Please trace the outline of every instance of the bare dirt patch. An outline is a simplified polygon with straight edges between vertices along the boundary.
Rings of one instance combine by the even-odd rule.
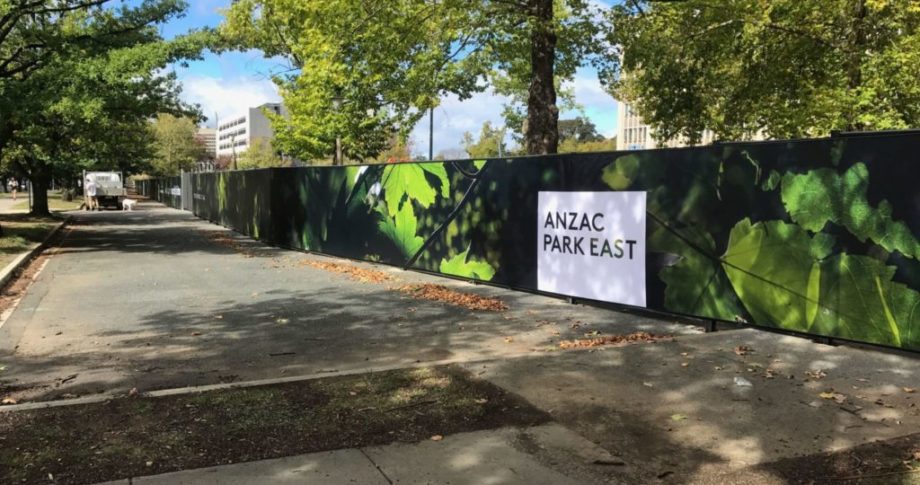
[[[645,332],[636,332],[631,334],[621,335],[608,335],[590,338],[561,341],[558,346],[563,349],[590,348],[604,346],[613,346],[640,343],[654,343],[663,340],[669,340],[673,339],[673,335],[657,335]]]
[[[509,309],[508,305],[502,300],[498,298],[484,297],[479,295],[452,290],[443,285],[431,284],[413,284],[399,287],[395,289],[414,298],[439,302],[477,311],[483,311],[502,312]]]
[[[338,263],[307,260],[303,260],[299,262],[299,266],[307,266],[331,272],[343,274],[356,281],[374,283],[385,283],[393,280],[393,277],[381,271],[365,269],[353,265]]]
[[[521,399],[453,367],[410,369],[251,388],[234,389],[160,398],[128,397],[97,404],[39,410],[0,413],[0,483],[53,483],[78,484],[328,450],[426,440],[454,433],[510,426],[530,426],[549,422],[549,417]]]

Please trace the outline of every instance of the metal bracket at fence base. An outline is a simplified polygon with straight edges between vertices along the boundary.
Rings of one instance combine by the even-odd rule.
[[[710,333],[718,331],[718,322],[715,320],[708,320],[706,326],[706,330],[705,328],[706,333]]]

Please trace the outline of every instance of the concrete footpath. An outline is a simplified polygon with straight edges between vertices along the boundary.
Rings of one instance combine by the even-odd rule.
[[[318,485],[420,483],[443,484],[492,484],[575,485],[581,483],[596,483],[603,478],[602,468],[616,466],[621,462],[599,447],[561,426],[552,424],[526,429],[509,428],[452,435],[437,441],[342,450],[178,472],[113,482],[108,484],[183,485],[239,485],[257,483]]]

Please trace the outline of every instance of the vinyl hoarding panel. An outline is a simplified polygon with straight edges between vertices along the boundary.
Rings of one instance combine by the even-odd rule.
[[[521,288],[613,302],[697,317],[746,322],[818,335],[920,350],[920,194],[915,183],[920,157],[920,133],[899,133],[813,140],[720,145],[698,148],[562,155],[491,160],[276,169],[194,175],[194,213],[277,245],[414,268]]]

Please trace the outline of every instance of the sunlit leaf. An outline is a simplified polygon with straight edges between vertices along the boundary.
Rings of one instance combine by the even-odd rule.
[[[423,238],[416,235],[417,227],[417,220],[411,203],[405,203],[394,218],[385,217],[383,221],[379,222],[379,230],[389,238],[401,251],[406,257],[410,257],[416,253],[421,247],[424,242]]]
[[[469,258],[469,247],[468,249],[450,259],[442,259],[438,270],[442,273],[461,277],[474,278],[485,281],[491,280],[495,273],[495,269],[487,262]]]
[[[800,175],[791,173],[784,175],[782,183],[782,196],[783,202],[792,219],[806,229],[815,232],[819,231],[829,222],[843,226],[861,241],[869,239],[889,251],[898,251],[909,257],[920,259],[920,244],[904,222],[892,220],[892,206],[883,199],[876,208],[870,205],[867,198],[869,172],[866,164],[858,163],[841,175],[832,169],[818,169]]]

